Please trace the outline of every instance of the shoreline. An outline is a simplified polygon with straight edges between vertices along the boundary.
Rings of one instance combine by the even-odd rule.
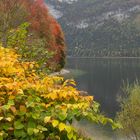
[[[61,71],[52,73],[51,72],[50,76],[63,76],[70,73],[70,71],[66,69],[62,69]]]
[[[69,56],[68,55],[67,59],[72,58],[82,58],[80,59],[86,58],[99,59],[140,59],[140,57],[77,57],[73,56],[75,57]]]

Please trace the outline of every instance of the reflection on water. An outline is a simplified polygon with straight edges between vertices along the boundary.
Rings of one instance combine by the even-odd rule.
[[[119,108],[118,104],[116,100],[117,95],[119,95],[123,86],[123,82],[125,83],[129,81],[129,83],[133,83],[136,79],[140,79],[140,59],[105,59],[85,58],[69,58],[67,62],[67,68],[71,69],[75,69],[76,71],[80,70],[83,71],[83,74],[79,74],[79,76],[77,76],[73,74],[73,76],[77,82],[79,90],[83,90],[88,91],[89,94],[94,95],[95,99],[101,104],[101,108],[103,112],[112,117],[114,116],[116,112]]]
[[[74,73],[74,70],[73,71],[71,77],[73,74],[73,76],[77,82],[79,90],[83,90],[88,91],[89,95],[94,95],[96,101],[98,101],[101,105],[101,110],[110,117],[114,117],[116,113],[119,109],[119,106],[116,100],[117,96],[121,94],[122,86],[123,88],[123,83],[128,83],[126,82],[133,83],[136,79],[139,80],[140,78],[140,59],[105,59],[85,58],[69,58],[67,62],[67,66],[66,66],[68,69],[75,69],[77,71],[79,70],[83,72],[83,73],[76,76],[78,72]],[[90,136],[94,136],[94,140],[122,140],[119,137],[109,130],[95,127],[96,126],[92,124],[87,122],[83,122],[79,124],[81,128],[86,128],[86,132],[88,132]]]

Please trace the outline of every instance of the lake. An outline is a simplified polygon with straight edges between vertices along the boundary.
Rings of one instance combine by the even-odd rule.
[[[117,97],[122,94],[122,88],[124,87],[124,83],[130,83],[130,84],[139,79],[140,79],[140,59],[132,58],[68,58],[66,68],[70,70],[71,74],[68,76],[75,79],[77,83],[77,87],[79,90],[83,90],[88,92],[89,94],[94,96],[95,100],[99,102],[101,105],[101,111],[105,113],[108,116],[113,118],[115,115],[118,110],[119,112],[119,105],[117,101]],[[89,123],[82,124],[87,126],[88,131],[91,131],[91,128],[94,129],[94,126],[93,126]],[[106,138],[101,138],[101,140],[103,140]],[[114,136],[110,136],[110,138],[112,137]],[[115,139],[114,137],[113,140]]]

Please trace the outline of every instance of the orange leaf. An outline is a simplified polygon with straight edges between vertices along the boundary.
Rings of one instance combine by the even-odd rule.
[[[16,108],[13,106],[10,107],[10,108],[14,115],[15,113],[16,115],[17,111]]]
[[[20,111],[25,113],[27,111],[25,106],[24,105],[20,105]]]

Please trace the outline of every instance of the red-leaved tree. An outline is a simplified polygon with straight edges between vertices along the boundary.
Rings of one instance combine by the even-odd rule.
[[[50,51],[54,52],[53,58],[49,60],[48,65],[50,65],[55,68],[56,67],[58,69],[63,67],[65,63],[65,49],[64,36],[61,28],[57,21],[51,16],[49,12],[46,4],[45,4],[44,0],[28,0],[27,3],[27,9],[29,14],[28,19],[29,23],[31,23],[30,30],[34,33],[41,38],[45,38],[46,40],[46,49],[50,50]]]
[[[61,69],[64,65],[65,61],[65,49],[64,36],[60,26],[56,20],[51,16],[45,3],[44,0],[0,0],[0,38],[3,46],[7,48],[9,31],[16,28],[20,25],[25,22],[29,22],[30,24],[29,31],[31,35],[32,33],[34,37],[38,39],[45,39],[45,46],[46,50],[53,52],[53,58],[46,60],[46,66],[50,66],[53,70],[57,70]],[[31,37],[30,39],[29,37],[30,42],[32,41]]]

